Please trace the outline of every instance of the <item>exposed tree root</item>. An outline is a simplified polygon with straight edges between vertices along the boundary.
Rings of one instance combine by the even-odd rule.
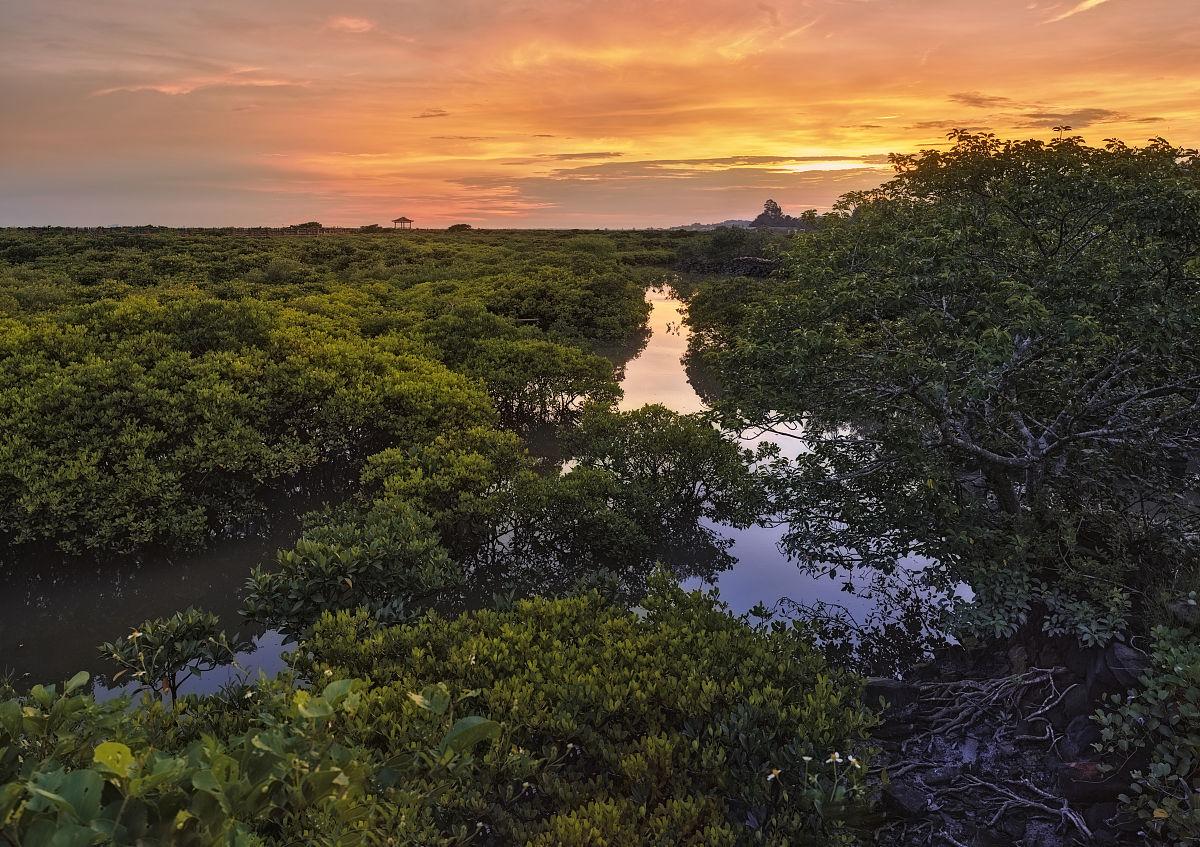
[[[912,729],[889,745],[890,756],[879,776],[886,803],[890,802],[893,818],[878,831],[878,844],[918,847],[974,847],[981,844],[1038,845],[1094,845],[1111,841],[1099,841],[1081,811],[1060,795],[1054,765],[1061,760],[1062,720],[1060,705],[1077,684],[1064,667],[1032,669],[993,678],[915,683],[916,700],[892,716],[899,726]]]

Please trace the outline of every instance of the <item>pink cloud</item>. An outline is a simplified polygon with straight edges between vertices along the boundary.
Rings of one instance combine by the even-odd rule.
[[[358,34],[369,32],[375,28],[375,23],[368,19],[356,17],[344,16],[339,16],[328,19],[326,26],[330,29],[345,33]]]

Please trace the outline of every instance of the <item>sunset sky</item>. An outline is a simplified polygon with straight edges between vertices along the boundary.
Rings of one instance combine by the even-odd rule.
[[[707,0],[355,0],[339,3],[304,0],[89,0],[0,0],[0,225],[277,225],[315,219],[331,225],[382,223],[403,213],[422,226],[660,226],[752,216],[768,196],[790,211],[827,207],[842,192],[879,183],[887,175],[886,154],[942,144],[950,127],[988,128],[1006,136],[1049,138],[1054,124],[1067,123],[1094,144],[1114,135],[1136,144],[1159,134],[1180,145],[1200,145],[1200,0],[781,0],[730,2]]]

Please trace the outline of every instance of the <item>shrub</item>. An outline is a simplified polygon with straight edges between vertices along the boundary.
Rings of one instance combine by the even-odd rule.
[[[347,680],[328,685],[319,696],[299,691],[269,726],[225,740],[209,735],[175,753],[157,750],[143,731],[136,712],[132,719],[124,713],[129,703],[121,699],[102,704],[74,692],[87,682],[87,674],[79,674],[58,695],[54,686],[37,686],[27,698],[0,703],[0,835],[7,844],[70,846],[98,844],[261,845],[261,836],[300,835],[352,826],[361,809],[359,801],[369,772],[359,755],[339,743],[332,731],[336,716],[353,712],[361,685]]]
[[[439,544],[431,519],[400,500],[379,501],[361,515],[351,510],[333,511],[317,518],[292,549],[279,551],[276,570],[255,569],[247,580],[243,608],[245,616],[299,634],[326,610],[365,608],[382,617],[403,617],[405,607],[461,580],[461,571]]]
[[[103,644],[99,648],[101,655],[114,661],[120,669],[112,678],[115,683],[127,675],[139,690],[151,692],[160,697],[164,693],[169,693],[173,704],[176,700],[181,685],[192,677],[233,662],[237,652],[247,646],[230,640],[220,628],[219,619],[215,614],[190,607],[167,618],[148,620],[133,629],[125,639]]]
[[[689,843],[840,843],[861,796],[860,770],[847,751],[860,745],[874,718],[860,707],[852,679],[830,671],[809,645],[787,630],[754,630],[704,594],[687,594],[660,575],[640,615],[609,604],[595,594],[567,599],[521,601],[510,611],[481,611],[450,620],[431,612],[411,625],[384,628],[362,611],[323,616],[298,659],[300,669],[314,679],[362,676],[374,685],[348,730],[353,740],[394,761],[405,761],[422,742],[424,722],[411,694],[432,679],[445,682],[446,697],[471,698],[472,708],[504,726],[501,742],[479,760],[477,776],[462,792],[438,798],[440,820],[479,827],[498,843],[564,844]]]
[[[1100,749],[1114,761],[1125,762],[1140,752],[1148,751],[1150,759],[1147,769],[1133,771],[1130,792],[1121,796],[1124,806],[1140,818],[1144,827],[1164,843],[1181,847],[1200,842],[1200,640],[1196,631],[1183,628],[1158,627],[1154,631],[1150,667],[1142,676],[1139,688],[1127,697],[1113,696],[1110,707],[1096,712],[1095,719],[1101,727]]]

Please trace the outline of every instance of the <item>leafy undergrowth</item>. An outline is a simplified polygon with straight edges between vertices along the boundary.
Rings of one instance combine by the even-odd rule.
[[[856,680],[833,671],[795,632],[751,628],[702,594],[686,594],[661,577],[642,608],[630,613],[596,596],[522,601],[509,611],[481,611],[450,620],[431,613],[410,625],[386,627],[364,612],[326,614],[297,653],[297,673],[204,699],[181,698],[173,709],[149,697],[129,712],[122,701],[99,704],[78,690],[86,679],[74,679],[63,694],[41,687],[0,705],[0,834],[22,845],[339,843],[442,844],[846,844],[862,801],[862,746],[875,718],[860,705]]]

